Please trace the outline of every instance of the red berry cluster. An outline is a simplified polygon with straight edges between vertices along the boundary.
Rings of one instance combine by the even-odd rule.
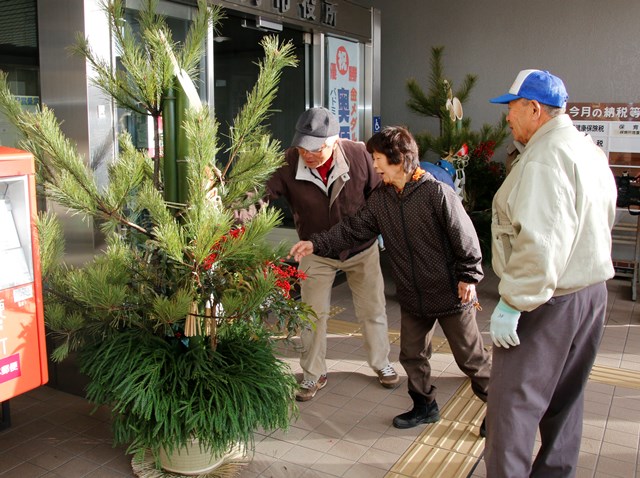
[[[244,225],[242,227],[231,229],[228,234],[224,236],[217,242],[213,245],[211,249],[211,253],[203,262],[203,270],[210,270],[213,266],[218,257],[221,246],[231,238],[237,238],[244,234],[245,230]]]
[[[290,294],[292,283],[306,279],[307,275],[296,267],[283,263],[280,265],[270,262],[266,265],[276,274],[276,285],[282,290],[283,294],[286,298],[290,298]]]
[[[495,143],[494,141],[483,142],[478,144],[474,149],[471,154],[471,159],[477,159],[485,161],[489,161],[494,155]]]

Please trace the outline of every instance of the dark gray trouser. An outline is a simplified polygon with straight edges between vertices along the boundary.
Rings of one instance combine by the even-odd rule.
[[[477,326],[475,309],[473,307],[459,313],[437,319],[448,341],[455,360],[460,370],[471,379],[473,391],[481,400],[486,401],[491,367],[491,358],[489,354],[483,347],[482,337]],[[436,319],[413,315],[401,308],[401,349],[399,359],[408,376],[408,389],[426,397],[429,402],[435,399],[436,389],[432,384],[429,359],[431,355],[431,339]]]
[[[582,431],[584,391],[602,335],[606,308],[607,292],[605,283],[600,283],[565,296],[556,297],[529,313],[522,313],[517,329],[521,345],[507,349],[494,347],[487,417],[487,441],[485,451],[485,460],[488,478],[569,478],[575,476]],[[539,426],[542,445],[532,465],[532,459],[535,437]]]

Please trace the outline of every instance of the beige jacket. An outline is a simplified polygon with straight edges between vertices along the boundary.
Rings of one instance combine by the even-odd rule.
[[[504,301],[520,311],[531,311],[555,296],[564,295],[611,278],[614,274],[611,258],[611,229],[615,219],[616,185],[605,154],[589,137],[577,131],[568,115],[564,114],[547,122],[532,137],[493,199],[492,236],[492,266],[500,279],[499,292]]]

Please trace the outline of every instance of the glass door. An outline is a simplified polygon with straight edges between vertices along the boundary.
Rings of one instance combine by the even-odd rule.
[[[276,33],[245,25],[251,23],[238,16],[234,16],[232,12],[227,11],[227,17],[223,20],[218,32],[214,39],[214,104],[216,117],[220,124],[221,133],[220,138],[224,150],[228,147],[228,138],[229,126],[244,104],[246,99],[247,92],[251,90],[257,80],[259,71],[256,63],[262,59],[265,54],[259,43],[265,35],[272,35]],[[288,147],[292,141],[296,120],[305,109],[305,95],[307,90],[306,59],[306,49],[303,32],[285,27],[276,34],[281,41],[292,41],[300,64],[295,68],[286,68],[283,72],[279,86],[278,94],[273,106],[274,111],[269,121],[269,129],[273,136],[281,142],[283,149]],[[292,216],[284,201],[276,201],[275,205],[284,212],[284,226],[293,227]]]
[[[154,131],[152,117],[133,112],[127,109],[118,108],[117,115],[118,121],[117,128],[119,132],[126,131],[130,134],[135,147],[141,150],[147,150],[152,157],[154,153]],[[157,12],[165,16],[165,20],[171,32],[173,41],[183,44],[195,11],[192,7],[161,1]],[[139,2],[131,1],[127,3],[128,7],[125,11],[125,19],[135,34],[139,33],[138,11],[143,7]],[[206,102],[208,84],[206,80],[207,70],[206,52],[200,61],[203,66],[200,70],[199,77],[195,79],[195,85],[202,100]],[[120,68],[119,57],[116,57],[116,66]]]

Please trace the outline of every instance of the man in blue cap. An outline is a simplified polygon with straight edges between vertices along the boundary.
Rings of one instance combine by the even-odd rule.
[[[611,229],[615,218],[616,185],[605,154],[589,137],[579,132],[564,112],[568,96],[562,80],[545,70],[522,70],[507,93],[489,101],[509,105],[508,122],[515,140],[525,146],[493,200],[492,238],[492,265],[499,278],[499,302],[491,317],[490,331],[493,342],[493,366],[489,385],[485,458],[488,476],[492,478],[533,477],[564,478],[575,476],[581,441],[584,391],[603,332],[607,297],[606,280],[615,275],[611,259]],[[537,429],[541,435],[541,446],[534,461],[532,457]]]

